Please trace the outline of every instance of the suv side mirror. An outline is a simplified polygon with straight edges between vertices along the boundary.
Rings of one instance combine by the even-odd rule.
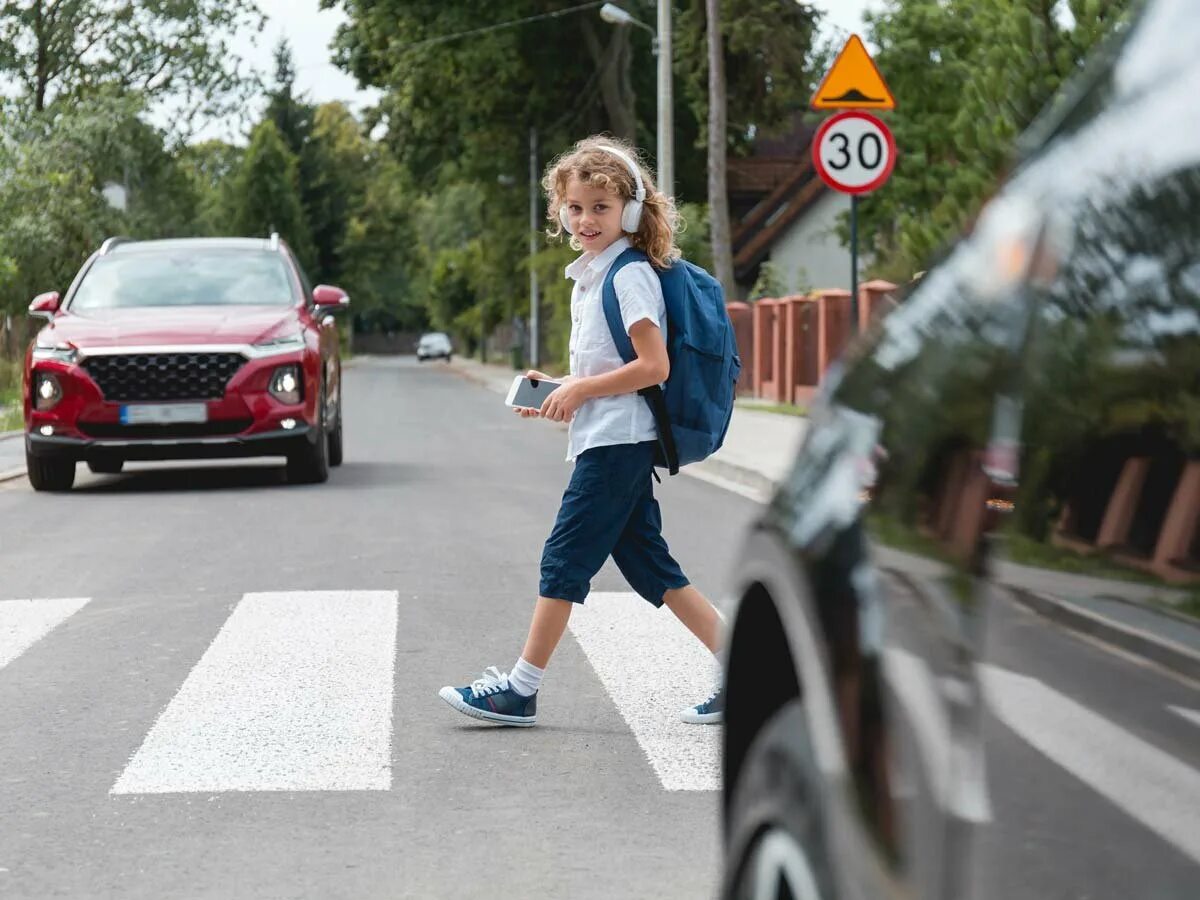
[[[319,285],[313,289],[313,297],[315,305],[329,312],[349,307],[350,299],[345,291],[335,286],[325,285]]]
[[[60,294],[55,291],[38,294],[29,305],[28,312],[30,316],[52,320],[60,307]]]

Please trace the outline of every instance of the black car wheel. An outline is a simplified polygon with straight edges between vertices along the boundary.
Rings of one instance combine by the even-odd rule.
[[[787,704],[767,721],[750,747],[733,791],[728,817],[729,853],[724,900],[828,900],[834,896],[820,813],[817,770],[812,754],[803,705],[798,699]]]
[[[336,410],[336,423],[329,433],[328,438],[328,462],[330,466],[335,467],[340,466],[343,461],[343,413],[341,384],[339,378],[338,396]]]
[[[328,480],[329,472],[329,462],[326,427],[326,387],[322,382],[317,407],[317,420],[311,440],[302,441],[301,449],[288,456],[287,465],[287,476],[289,481],[302,484],[322,483]]]
[[[26,448],[26,466],[28,479],[35,491],[45,491],[56,492],[69,491],[73,485],[76,473],[76,463],[72,460],[67,460],[37,457]]]
[[[96,474],[104,474],[111,475],[120,474],[123,469],[124,460],[120,459],[97,459],[95,460],[89,460],[87,464],[90,471]]]

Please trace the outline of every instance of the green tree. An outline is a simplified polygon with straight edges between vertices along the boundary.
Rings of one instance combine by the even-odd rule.
[[[280,233],[302,260],[310,254],[310,239],[298,191],[296,158],[288,149],[274,123],[268,120],[259,124],[254,131],[242,162],[234,176],[232,202],[228,217],[233,233],[244,236],[266,236],[273,231]]]
[[[30,116],[11,107],[0,112],[0,208],[6,211],[0,219],[0,311],[16,312],[24,307],[33,295],[45,290],[65,290],[79,266],[105,238],[116,233],[145,238],[192,234],[195,227],[197,196],[190,179],[166,147],[164,135],[142,121],[143,106],[130,97],[101,97]],[[126,191],[125,210],[112,208],[100,193],[106,185],[119,183]]]
[[[233,205],[233,186],[234,176],[240,167],[245,152],[244,148],[219,140],[210,140],[195,144],[187,145],[179,151],[178,157],[181,168],[191,181],[197,199],[196,230],[199,234],[218,236],[225,234],[228,228],[226,213]]]
[[[105,0],[58,0],[50,3],[20,0],[0,0],[0,73],[21,85],[23,101],[37,113],[45,109],[57,98],[81,98],[104,86],[123,93],[136,92],[151,100],[170,98],[180,107],[175,120],[185,126],[201,115],[216,116],[238,109],[253,84],[238,71],[238,59],[231,51],[230,38],[239,31],[262,28],[263,19],[253,0],[140,0],[136,3]]]
[[[1072,0],[1065,4],[1052,0],[891,0],[882,11],[868,15],[868,34],[879,49],[875,58],[899,103],[889,118],[900,151],[895,171],[885,188],[860,201],[860,227],[876,256],[876,273],[904,281],[925,264],[932,253],[967,227],[1014,161],[1017,136],[1025,130],[1066,79],[1077,73],[1093,46],[1127,16],[1131,0]]]

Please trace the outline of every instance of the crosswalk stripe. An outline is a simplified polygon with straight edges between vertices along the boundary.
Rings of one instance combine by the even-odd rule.
[[[1196,725],[1200,725],[1200,711],[1192,709],[1172,705],[1168,707],[1174,713]]]
[[[678,717],[682,707],[704,700],[713,690],[715,669],[711,653],[666,610],[656,610],[634,593],[590,593],[586,604],[572,613],[568,626],[627,724],[665,789],[673,791],[718,790],[720,786],[719,727],[684,724]]]
[[[987,700],[1001,720],[1035,748],[1184,853],[1200,862],[1200,773],[1166,753],[1037,680],[987,664],[980,668]]]
[[[14,660],[52,630],[87,604],[90,598],[56,598],[52,599],[29,599],[0,601],[0,670]]]
[[[246,594],[164,711],[112,789],[112,794],[239,791],[277,791],[388,790],[391,785],[391,742],[397,596],[395,591],[317,591]]]

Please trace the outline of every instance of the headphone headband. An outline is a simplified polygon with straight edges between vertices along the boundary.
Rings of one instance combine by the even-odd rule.
[[[633,199],[639,202],[644,202],[646,194],[644,185],[639,168],[629,156],[616,148],[604,145],[594,148],[610,154],[616,157],[624,163],[630,171],[635,181],[635,195]]]

